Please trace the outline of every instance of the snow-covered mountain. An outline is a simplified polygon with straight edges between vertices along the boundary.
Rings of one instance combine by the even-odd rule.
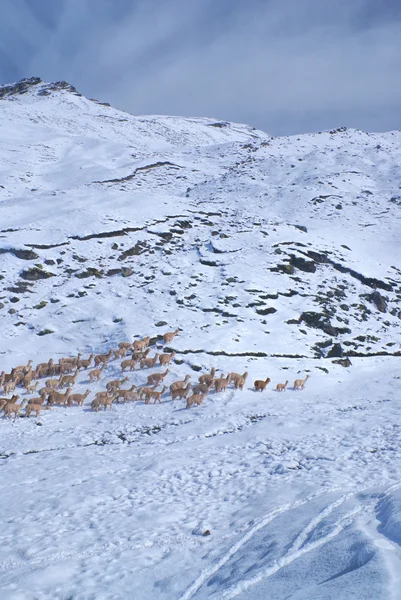
[[[194,381],[214,365],[220,374],[249,372],[246,389],[208,395],[201,407],[186,411],[183,401],[166,398],[162,405],[116,404],[108,414],[90,412],[89,407],[56,407],[35,419],[1,420],[2,514],[10,516],[0,536],[0,597],[5,598],[153,598],[157,599],[226,598],[401,598],[401,582],[396,572],[401,563],[401,513],[399,441],[399,357],[401,353],[401,131],[376,134],[342,128],[316,134],[275,138],[251,127],[207,118],[129,115],[83,95],[66,82],[45,83],[35,78],[0,87],[0,264],[1,370],[77,354],[103,353],[124,341],[150,335],[153,352],[175,351],[166,385],[189,373]],[[303,392],[274,393],[271,385],[312,374]],[[122,372],[118,361],[111,361],[94,393]],[[272,381],[263,394],[253,392],[252,380],[269,376]],[[159,335],[178,327],[181,333],[166,347]],[[137,369],[128,376],[134,385],[145,383],[147,372]],[[81,371],[76,388],[83,392],[88,386],[87,372]],[[348,368],[331,360],[350,357]]]

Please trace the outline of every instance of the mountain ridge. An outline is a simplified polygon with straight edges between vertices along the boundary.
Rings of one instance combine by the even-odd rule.
[[[77,296],[79,280],[87,278],[95,288],[111,277],[121,277],[121,265],[130,276],[124,279],[147,296],[142,277],[166,282],[164,272],[179,273],[178,261],[191,257],[192,269],[204,271],[195,286],[190,281],[179,283],[174,296],[164,287],[156,292],[161,304],[167,292],[167,309],[197,313],[197,328],[217,326],[224,330],[223,345],[238,336],[235,332],[247,322],[249,341],[254,327],[265,332],[265,348],[241,347],[234,352],[262,352],[273,355],[292,354],[322,356],[335,344],[340,344],[344,355],[399,352],[400,346],[396,341],[401,326],[401,289],[398,280],[401,267],[390,260],[391,249],[399,247],[398,228],[400,214],[397,191],[401,183],[396,171],[401,133],[374,134],[340,128],[321,133],[275,138],[246,126],[208,119],[156,116],[138,117],[107,107],[107,119],[102,104],[85,99],[67,82],[45,83],[35,77],[13,85],[16,95],[3,96],[1,128],[3,133],[1,186],[3,284],[9,289],[28,289],[18,257],[6,273],[3,261],[11,262],[7,249],[34,249],[39,263],[55,262],[49,277],[33,272],[29,289],[19,299],[26,303],[37,292],[37,303],[48,302],[40,317],[50,312],[50,322],[56,315],[47,298],[56,280],[65,281],[67,295]],[[108,258],[90,257],[94,247],[88,248],[85,262],[93,262],[88,270],[76,268],[77,243],[96,243],[114,237],[121,242]],[[24,327],[37,331],[35,310],[19,303],[18,337]],[[272,347],[270,328],[286,332],[280,349]],[[218,300],[208,299],[206,281],[212,281]],[[245,278],[233,276],[236,264],[247,271]],[[162,320],[163,310],[154,306],[156,321]],[[23,217],[16,228],[15,210]],[[195,297],[189,301],[191,287],[197,287]],[[226,300],[225,287],[236,300]],[[10,304],[7,295],[2,295],[2,304]],[[369,255],[374,238],[375,257]],[[260,287],[259,293],[242,290]],[[151,263],[155,255],[160,266]]]

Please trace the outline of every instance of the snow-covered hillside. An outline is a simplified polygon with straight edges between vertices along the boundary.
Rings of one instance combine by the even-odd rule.
[[[186,410],[184,400],[173,400],[166,390],[161,404],[115,403],[108,412],[91,412],[91,399],[111,379],[122,377],[120,360],[109,361],[98,384],[89,383],[87,370],[80,371],[72,393],[91,390],[84,406],[54,406],[36,418],[0,419],[1,511],[5,520],[0,537],[0,597],[7,599],[224,599],[401,598],[400,406],[401,306],[401,132],[375,134],[343,129],[278,139],[248,126],[202,118],[130,115],[84,97],[66,83],[47,84],[35,78],[0,88],[0,263],[1,373],[32,360],[35,364],[67,356],[106,353],[121,342],[151,336],[151,354],[175,351],[165,385],[190,374],[192,383],[215,366],[219,375],[249,372],[243,391],[210,392],[200,406]],[[150,370],[136,368],[125,385],[144,385]],[[271,378],[263,394],[253,391],[253,380]],[[302,391],[292,390],[294,379],[311,375]],[[162,333],[179,328],[179,335],[164,345]],[[278,394],[274,387],[289,380],[287,391]],[[21,398],[29,398],[22,387],[16,387]],[[348,356],[352,366],[338,364]]]

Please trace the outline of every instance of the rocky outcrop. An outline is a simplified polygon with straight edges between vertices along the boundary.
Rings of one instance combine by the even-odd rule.
[[[307,272],[314,273],[316,270],[316,266],[314,261],[313,260],[309,260],[302,257],[291,254],[290,256],[291,260],[291,264],[296,268],[302,271]]]
[[[350,334],[351,330],[346,327],[336,327],[332,326],[326,316],[320,313],[310,312],[303,312],[300,318],[302,322],[303,322],[310,327],[320,329],[330,336],[335,337],[340,334]]]
[[[62,90],[70,92],[78,96],[82,95],[71,85],[64,81],[61,81],[49,83],[44,83],[39,77],[23,78],[16,83],[13,84],[0,86],[0,99],[18,95],[22,95],[31,90],[35,90],[38,96],[44,96],[49,95],[53,92]]]
[[[326,357],[329,358],[341,358],[343,355],[343,350],[341,344],[337,343],[335,344],[333,344],[333,345],[327,353]]]
[[[21,278],[30,281],[35,281],[43,279],[47,279],[51,277],[55,276],[55,274],[44,270],[39,268],[40,267],[33,267],[33,268],[25,270],[20,273]]]
[[[382,313],[386,313],[387,311],[387,301],[377,290],[370,295],[369,296],[369,300],[375,304],[378,310]]]

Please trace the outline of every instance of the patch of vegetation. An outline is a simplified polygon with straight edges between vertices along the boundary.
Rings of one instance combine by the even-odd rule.
[[[44,308],[47,304],[47,302],[43,300],[40,303],[32,307],[35,309],[39,309],[37,310]]]

